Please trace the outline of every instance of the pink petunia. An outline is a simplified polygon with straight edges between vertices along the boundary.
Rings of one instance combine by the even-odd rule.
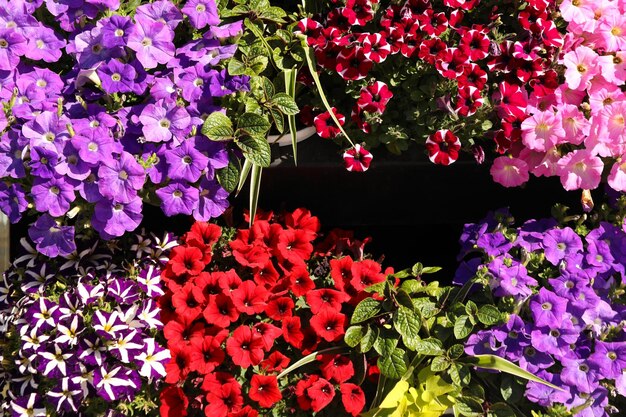
[[[566,105],[561,107],[560,108],[560,112],[562,121],[562,125],[565,133],[564,139],[566,139],[560,143],[569,143],[577,145],[581,144],[585,137],[589,134],[590,126],[589,122],[577,106],[571,105]]]
[[[559,7],[560,9],[561,15],[565,21],[580,24],[584,24],[586,21],[594,19],[594,12],[592,8],[593,0],[563,0]]]
[[[600,182],[604,165],[601,159],[585,149],[573,151],[562,157],[558,164],[560,172],[560,176],[561,182],[564,188],[569,191],[577,189],[593,189],[597,188]]]
[[[506,187],[516,187],[526,183],[529,179],[529,168],[527,163],[521,159],[507,156],[502,156],[495,159],[490,171],[494,181]]]
[[[615,51],[626,49],[626,17],[622,16],[621,13],[606,14],[598,20],[598,27],[594,33],[597,46],[604,47],[607,52],[617,52]]]
[[[599,73],[599,67],[597,64],[598,54],[590,48],[585,46],[578,46],[575,50],[567,53],[563,58],[563,63],[566,67],[565,80],[569,88],[576,90],[583,90],[587,88],[592,78]]]
[[[615,162],[609,174],[608,179],[608,183],[610,187],[617,191],[626,192],[626,155],[624,155],[621,160]]]
[[[565,132],[562,126],[562,121],[559,115],[550,110],[534,114],[530,117],[524,120],[521,125],[522,135],[522,141],[524,145],[533,150],[540,151],[545,151],[551,148],[558,143],[561,139],[565,137]]]

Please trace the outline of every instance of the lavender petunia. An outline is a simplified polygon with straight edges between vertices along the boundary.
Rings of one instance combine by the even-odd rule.
[[[35,61],[40,60],[50,63],[58,62],[62,55],[62,48],[66,46],[66,41],[55,34],[54,30],[41,26],[35,29],[27,30],[27,36],[28,42],[25,54],[26,57]]]
[[[15,130],[10,130],[0,137],[0,177],[8,176],[12,178],[23,178],[26,174],[24,162],[23,158],[27,148],[28,143],[28,139],[26,139]]]
[[[54,218],[47,214],[44,214],[29,228],[28,233],[30,237],[36,245],[37,250],[42,254],[51,258],[59,256],[67,256],[76,250],[76,245],[74,241],[74,226],[62,226],[58,224]]]
[[[30,144],[31,148],[38,146],[62,152],[65,143],[69,138],[69,134],[65,125],[67,121],[61,121],[57,114],[51,111],[44,111],[33,120],[26,123],[22,126],[22,133],[26,138],[30,139]]]
[[[583,248],[582,241],[578,235],[569,227],[566,227],[562,229],[553,229],[547,232],[544,236],[542,244],[545,250],[545,255],[547,260],[554,265],[557,265],[559,261],[569,255],[582,251]]]
[[[110,60],[107,64],[99,67],[98,66],[97,73],[102,83],[102,88],[105,92],[110,94],[115,93],[125,93],[132,92],[134,88],[134,81],[137,75],[137,73],[133,66],[121,62],[117,60]]]
[[[84,180],[90,175],[93,164],[85,161],[80,157],[78,151],[71,142],[67,142],[63,150],[63,159],[54,167],[57,174],[66,176],[72,179],[80,181]]]
[[[12,184],[8,187],[4,182],[0,182],[0,209],[9,219],[11,223],[15,224],[22,218],[22,214],[27,210],[29,204],[26,198],[26,194],[21,184]]]
[[[137,197],[137,191],[143,187],[145,180],[145,170],[135,159],[132,155],[127,152],[122,152],[119,159],[104,159],[98,170],[98,175],[99,179],[98,184],[100,192],[104,197],[123,203],[129,203]]]
[[[173,31],[166,24],[159,22],[155,22],[142,15],[135,16],[136,24],[130,34],[127,45],[131,49],[135,51],[137,58],[145,68],[151,69],[156,67],[160,64],[165,64],[174,57]]]
[[[161,188],[156,191],[157,196],[161,199],[161,207],[165,215],[170,216],[180,214],[191,215],[193,211],[197,207],[199,198],[199,193],[198,189],[190,186],[182,182],[172,182],[165,187]]]
[[[47,212],[52,216],[56,217],[64,215],[69,209],[71,204],[75,199],[74,187],[62,178],[56,176],[49,179],[42,179],[36,178],[31,189],[31,192],[36,209],[41,212]]]
[[[165,156],[168,166],[168,175],[171,180],[185,180],[193,183],[199,180],[203,172],[208,166],[209,158],[195,148],[195,139],[191,138],[185,141],[179,146],[171,150],[165,152]]]
[[[596,341],[595,350],[589,358],[589,363],[597,366],[604,378],[612,379],[616,378],[622,374],[622,370],[626,368],[626,341],[612,342]]]
[[[151,3],[138,6],[135,14],[144,16],[156,22],[161,22],[167,24],[173,31],[182,22],[183,16],[176,6],[168,0],[158,0]]]
[[[193,211],[194,219],[202,221],[207,221],[212,218],[218,218],[229,206],[228,198],[229,194],[225,189],[223,189],[217,181],[204,178],[200,184],[198,207]]]
[[[4,28],[0,30],[0,70],[12,70],[17,67],[20,61],[20,56],[24,55],[27,49],[27,39],[13,28]]]
[[[209,26],[218,25],[220,21],[218,14],[217,7],[214,0],[188,0],[182,10],[183,13],[188,16],[191,23],[197,29],[201,29],[208,25]]]
[[[84,134],[74,136],[71,141],[78,151],[80,158],[89,163],[94,164],[98,164],[102,161],[114,155],[120,154],[122,150],[122,146],[117,142],[108,134],[108,129],[103,127],[87,131],[84,131]]]
[[[119,202],[103,199],[97,202],[92,220],[93,227],[100,233],[103,238],[108,239],[121,236],[126,232],[135,230],[139,225],[143,217],[142,212],[142,203],[140,198],[136,198],[126,203]]]
[[[130,18],[118,15],[114,15],[103,24],[101,32],[102,34],[102,43],[105,48],[113,48],[119,46],[125,46],[128,40],[131,31],[134,26]]]
[[[174,138],[176,143],[182,142],[191,129],[191,119],[186,110],[182,107],[177,105],[176,102],[168,100],[160,100],[155,104],[150,104],[145,107],[141,113],[139,119],[143,126],[142,131],[147,142],[166,142]]]
[[[537,294],[532,297],[529,306],[534,322],[536,326],[549,326],[555,323],[561,323],[567,307],[568,301],[554,293],[542,287]]]
[[[238,36],[243,32],[243,22],[241,20],[219,26],[215,26],[211,27],[205,36],[209,36],[215,39],[225,39]]]

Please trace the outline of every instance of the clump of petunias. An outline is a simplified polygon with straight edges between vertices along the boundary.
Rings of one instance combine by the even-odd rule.
[[[512,385],[513,396],[523,395],[525,399],[517,404],[522,409],[540,411],[546,416],[560,415],[608,417],[624,407],[626,399],[624,373],[626,353],[626,333],[623,325],[626,315],[624,300],[626,253],[626,231],[622,223],[616,224],[606,221],[560,223],[553,219],[530,220],[517,227],[507,212],[499,212],[477,224],[466,225],[461,241],[463,262],[457,273],[457,283],[481,282],[491,287],[494,304],[509,317],[507,323],[474,333],[465,344],[466,354],[495,354],[515,363],[524,369],[560,388],[559,390],[534,382]],[[617,217],[600,215],[600,219]],[[501,379],[494,384],[509,383]],[[618,219],[623,222],[623,214]]]
[[[333,231],[323,240],[318,239],[319,221],[306,210],[298,209],[280,216],[269,213],[258,214],[251,228],[221,228],[213,224],[196,222],[174,250],[161,276],[167,288],[160,302],[165,338],[172,357],[166,368],[166,385],[161,392],[161,416],[185,415],[193,410],[203,410],[207,416],[258,415],[272,411],[279,414],[321,412],[342,416],[356,416],[365,408],[365,397],[357,377],[358,366],[363,366],[364,357],[344,345],[343,338],[355,305],[366,296],[365,287],[385,280],[388,273],[379,263],[363,257],[363,244],[344,231]],[[301,358],[311,354],[316,357],[312,363],[291,369]],[[369,374],[377,375],[368,355],[365,365]]]
[[[339,113],[352,115],[343,126],[354,143],[366,143],[368,150],[384,144],[395,155],[408,150],[412,142],[425,146],[429,159],[438,164],[448,165],[458,158],[458,152],[465,151],[482,164],[484,144],[501,154],[520,144],[521,124],[530,113],[527,108],[543,107],[542,98],[549,104],[559,83],[555,63],[564,39],[553,18],[559,10],[554,2],[531,1],[523,4],[507,3],[493,7],[491,3],[478,1],[358,0],[328,0],[319,3],[318,14],[301,19],[297,31],[306,36],[307,43],[313,50],[322,84],[330,103]],[[321,112],[314,125],[321,137],[336,137],[337,143],[348,139],[334,134],[325,107],[320,102],[311,104]],[[537,134],[537,147],[542,148],[545,135],[551,145],[565,128],[546,129],[542,123]],[[442,131],[453,132],[457,139],[449,152],[432,143]],[[562,122],[558,115],[546,113],[546,126]],[[583,84],[595,73],[590,69],[579,81]],[[584,58],[588,63],[594,56],[588,53]],[[310,83],[308,76],[300,81]]]
[[[38,251],[51,257],[68,255],[76,249],[75,230],[89,225],[107,240],[135,230],[143,219],[142,206],[147,202],[160,206],[167,215],[186,214],[202,221],[217,217],[228,207],[228,193],[218,182],[217,173],[229,164],[229,145],[211,141],[200,133],[205,115],[221,109],[235,93],[248,90],[248,76],[230,76],[224,62],[238,50],[235,38],[242,32],[242,21],[220,24],[214,0],[186,2],[182,8],[168,0],[133,4],[116,1],[91,1],[66,4],[18,0],[0,7],[0,72],[0,197],[0,208],[14,224],[27,214],[36,219],[29,232]]]
[[[129,414],[156,408],[158,388],[162,386],[170,353],[161,338],[163,326],[156,299],[163,294],[160,276],[169,252],[178,243],[169,233],[160,239],[153,235],[142,234],[129,236],[109,242],[77,236],[80,246],[72,255],[51,259],[38,253],[26,239],[22,239],[23,252],[0,279],[0,358],[3,364],[0,381],[5,388],[0,395],[0,407],[7,416],[55,416],[108,414],[122,411]]]

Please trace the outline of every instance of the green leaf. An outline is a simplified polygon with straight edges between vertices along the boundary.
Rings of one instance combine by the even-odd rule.
[[[249,203],[249,223],[251,228],[256,214],[258,201],[258,197],[260,193],[260,188],[262,168],[261,166],[254,164],[253,165],[251,172],[250,194]]]
[[[421,316],[426,319],[436,316],[440,310],[435,303],[431,301],[427,298],[414,298],[413,301],[414,308],[421,313]]]
[[[444,371],[449,368],[451,364],[447,358],[443,356],[437,356],[435,357],[434,357],[431,363],[431,370],[434,372],[440,372]]]
[[[269,109],[270,115],[275,126],[278,131],[281,135],[284,131],[284,117],[282,113],[278,110],[273,108]]]
[[[491,405],[487,413],[487,417],[516,417],[515,411],[505,403],[501,402]]]
[[[272,104],[273,104],[282,112],[286,115],[295,115],[299,113],[299,109],[295,101],[291,96],[286,93],[278,93],[273,96],[272,100]]]
[[[463,360],[464,363],[485,369],[496,370],[510,374],[525,379],[543,384],[553,389],[561,391],[566,391],[561,388],[546,381],[523,369],[511,362],[498,356],[486,354],[488,355],[477,355],[469,357]]]
[[[239,181],[237,187],[236,195],[238,195],[242,189],[252,167],[252,162],[246,159],[245,158],[244,163],[239,177]]]
[[[435,356],[444,354],[445,352],[442,347],[442,343],[440,340],[433,338],[423,339],[419,340],[416,344],[416,352],[422,355]]]
[[[245,158],[251,161],[252,163],[261,167],[269,167],[271,163],[271,149],[269,144],[264,137],[248,136],[242,136],[236,142],[238,146],[242,151]]]
[[[262,79],[261,80],[262,86],[266,99],[272,99],[270,98],[274,96],[275,91],[274,86],[270,80],[266,77],[261,77]]]
[[[417,343],[420,339],[419,334],[421,327],[421,320],[416,312],[401,305],[394,314],[394,327],[402,337],[404,345],[413,352],[416,348]]]
[[[223,113],[218,111],[210,114],[205,120],[200,132],[212,140],[217,141],[231,140],[234,136],[231,119]]]
[[[407,369],[407,362],[405,359],[405,352],[399,348],[395,348],[385,356],[381,356],[378,361],[378,364],[381,374],[389,378],[396,379],[400,379],[406,373]]]
[[[234,58],[231,58],[228,63],[227,70],[229,74],[233,76],[237,75],[241,75],[245,74],[246,70],[246,65],[242,62]]]
[[[410,387],[409,383],[403,379],[398,381],[394,387],[386,396],[380,404],[380,408],[396,408],[409,389]]]
[[[466,302],[465,310],[468,316],[473,316],[477,314],[478,312],[478,308],[476,304],[472,301],[470,300]]]
[[[394,296],[396,302],[401,306],[403,306],[412,310],[414,309],[414,307],[411,296],[404,290],[400,288]]]
[[[435,273],[441,270],[443,268],[439,267],[424,267],[421,272],[421,274],[430,274]]]
[[[285,83],[286,93],[290,96],[295,98],[296,88],[297,68],[287,69],[283,70]],[[294,158],[294,163],[297,167],[297,136],[296,119],[295,115],[288,115],[288,123],[291,136],[292,140],[292,147]]]
[[[365,353],[369,351],[374,345],[378,339],[379,331],[378,327],[367,326],[369,327],[360,342],[360,348],[361,352]]]
[[[261,55],[256,56],[247,60],[247,65],[249,69],[245,71],[246,74],[251,76],[258,75],[264,72],[268,65],[269,61],[268,57]]]
[[[503,315],[498,308],[493,305],[482,305],[476,315],[479,321],[484,324],[489,326],[494,325],[502,321]]]
[[[465,315],[460,315],[456,320],[454,324],[454,335],[456,339],[461,340],[467,337],[472,331],[474,326],[472,324],[469,319],[469,316]]]
[[[464,351],[464,346],[461,344],[457,344],[453,345],[447,350],[446,355],[451,359],[457,359],[463,355]]]
[[[350,326],[346,331],[344,336],[344,340],[347,345],[351,347],[356,347],[360,343],[364,336],[363,330],[363,326]]]
[[[465,386],[469,384],[471,380],[471,374],[468,368],[461,364],[457,363],[453,363],[448,370],[448,374],[454,383],[459,386]]]
[[[387,356],[391,352],[397,347],[398,341],[396,338],[391,338],[379,336],[374,344],[374,349],[382,356]]]
[[[271,126],[267,118],[261,115],[254,113],[243,113],[239,118],[237,127],[252,136],[261,136],[265,135]]]
[[[232,193],[237,187],[239,179],[240,173],[238,164],[236,164],[230,161],[227,167],[224,168],[217,171],[217,177],[220,184],[228,193]]]
[[[459,397],[456,403],[453,407],[455,412],[467,417],[482,417],[484,413],[482,403],[475,399],[470,397]]]
[[[380,312],[381,308],[381,303],[373,298],[365,298],[357,305],[352,315],[350,323],[355,324],[360,323],[369,319],[375,316]]]
[[[421,275],[423,268],[423,266],[421,262],[417,262],[417,263],[413,265],[412,270],[413,275],[416,276],[416,277]]]

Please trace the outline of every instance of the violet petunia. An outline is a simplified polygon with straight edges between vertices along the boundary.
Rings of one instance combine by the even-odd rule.
[[[55,408],[58,413],[62,411],[66,413],[77,413],[78,410],[84,397],[83,392],[79,384],[74,382],[69,378],[62,378],[58,384],[45,393],[50,402]]]
[[[47,212],[52,216],[56,217],[64,215],[70,209],[70,203],[75,200],[74,186],[67,182],[64,178],[58,176],[54,176],[49,179],[43,179],[35,178],[31,191],[35,207],[39,211],[44,213]]]
[[[112,48],[120,46],[125,46],[128,40],[130,32],[134,26],[130,18],[118,15],[114,15],[102,25],[102,43],[105,48]]]
[[[78,150],[80,158],[89,163],[94,164],[98,164],[105,159],[118,154],[122,152],[122,146],[111,137],[108,133],[108,129],[104,128],[97,128],[95,129],[85,130],[83,134],[74,136],[71,140],[71,142]]]
[[[197,208],[193,211],[194,219],[201,221],[207,221],[212,218],[218,218],[229,207],[229,203],[228,199],[229,193],[215,180],[205,178],[200,182],[199,195],[199,200]]]
[[[545,255],[547,260],[554,265],[557,265],[559,261],[569,255],[582,251],[583,247],[581,238],[569,227],[566,227],[562,229],[555,228],[545,233],[542,244],[545,250]]]
[[[532,297],[529,306],[534,322],[536,326],[549,326],[555,323],[561,323],[567,308],[568,300],[559,296],[553,292],[542,287],[537,294]]]
[[[22,214],[27,210],[29,204],[26,198],[26,194],[21,184],[14,183],[8,186],[3,182],[0,182],[0,210],[8,217],[10,222],[14,224],[18,222],[22,218]]]
[[[220,22],[216,4],[214,0],[188,0],[182,10],[183,14],[187,15],[194,28],[201,29],[208,25],[209,26],[218,25]]]
[[[118,93],[125,93],[132,92],[134,87],[134,81],[137,75],[137,73],[133,66],[121,62],[117,60],[110,60],[106,65],[102,65],[97,69],[97,73],[102,83],[102,88],[107,94]]]
[[[166,377],[165,365],[171,357],[170,351],[159,346],[159,345],[154,338],[144,339],[144,347],[141,353],[135,358],[141,365],[139,372],[140,375],[150,379]]]
[[[36,61],[41,60],[50,63],[58,62],[62,55],[62,48],[64,48],[66,44],[65,40],[58,37],[52,29],[41,26],[35,29],[29,30],[27,38],[28,40],[27,48],[24,54],[28,58]]]
[[[175,143],[182,142],[191,129],[191,118],[186,110],[175,102],[170,100],[160,100],[155,104],[150,104],[145,107],[141,113],[139,119],[143,126],[142,131],[147,142],[166,142],[175,139]]]
[[[20,61],[20,56],[24,55],[27,49],[27,41],[25,37],[13,28],[2,28],[0,31],[0,70],[12,70],[17,67]]]
[[[171,216],[179,214],[191,215],[198,205],[199,195],[198,189],[181,182],[174,181],[165,187],[161,188],[156,191],[157,196],[162,200],[161,207],[166,216]]]
[[[135,15],[136,24],[132,30],[128,40],[127,46],[136,52],[137,58],[145,68],[150,69],[157,67],[160,64],[167,64],[174,56],[175,48],[173,42],[174,35],[172,30],[165,23],[159,22],[155,22],[142,15]]]
[[[136,15],[141,15],[156,22],[161,22],[167,24],[173,31],[182,22],[183,17],[180,11],[173,3],[168,0],[158,0],[151,3],[138,6],[136,10]]]
[[[209,158],[195,148],[195,139],[191,138],[189,140],[183,141],[181,145],[171,150],[165,152],[165,156],[168,166],[168,175],[171,180],[185,180],[193,183],[199,180],[203,172],[208,166]]]
[[[92,218],[92,225],[101,235],[104,239],[109,239],[122,236],[125,232],[135,230],[139,225],[143,217],[142,212],[142,204],[141,199],[137,197],[126,203],[119,202],[102,199],[96,203],[94,214]]]
[[[74,241],[74,226],[61,226],[54,218],[47,214],[44,214],[37,219],[37,221],[29,228],[28,233],[30,237],[36,245],[37,250],[42,254],[51,258],[59,256],[67,256],[76,250],[76,245]]]
[[[141,189],[145,182],[145,170],[135,159],[130,153],[123,151],[118,159],[104,159],[98,170],[98,175],[99,179],[98,184],[100,192],[106,198],[123,203],[128,203],[135,199],[137,195],[137,190]]]

